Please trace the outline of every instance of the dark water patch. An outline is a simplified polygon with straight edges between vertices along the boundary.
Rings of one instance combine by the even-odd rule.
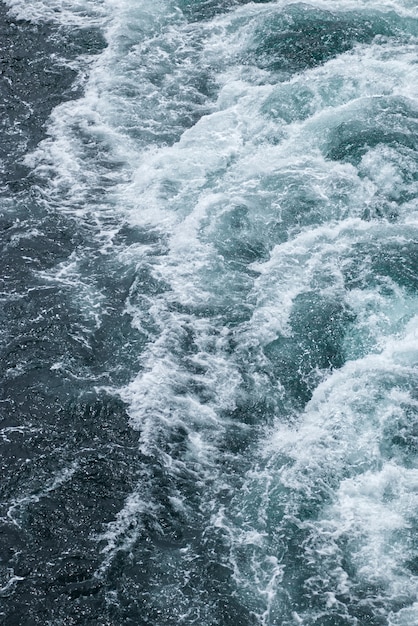
[[[288,124],[298,120],[304,120],[315,112],[315,93],[305,84],[302,85],[296,84],[285,83],[280,86],[280,91],[269,96],[263,104],[262,111],[270,117],[277,120],[282,120]]]
[[[412,238],[410,241],[400,240],[390,240],[383,243],[370,242],[354,244],[350,258],[344,261],[343,268],[347,288],[352,289],[358,288],[362,289],[376,287],[384,291],[391,291],[391,281],[397,285],[404,288],[413,293],[417,293],[418,287],[417,263],[418,253],[418,241]]]
[[[188,624],[209,624],[213,626],[234,626],[238,624],[245,626],[255,626],[259,623],[257,617],[239,601],[234,592],[233,571],[224,561],[222,555],[225,550],[225,545],[213,539],[205,550],[200,543],[198,553],[194,552],[194,540],[185,545],[183,556],[176,550],[170,551],[156,548],[151,554],[145,543],[137,545],[133,552],[134,565],[120,556],[118,565],[111,577],[119,580],[118,604],[112,607],[112,617],[121,623],[172,626],[182,621]],[[187,568],[187,552],[191,559]]]
[[[75,221],[55,213],[48,213],[30,198],[24,201],[20,200],[16,201],[15,206],[16,214],[12,212],[6,212],[0,215],[3,220],[4,227],[0,229],[0,258],[3,270],[1,280],[4,288],[13,286],[12,290],[23,288],[32,280],[33,272],[52,268],[58,263],[68,258],[77,246],[83,242],[83,231]]]
[[[37,422],[38,430],[26,440],[27,456],[24,462],[27,470],[7,479],[8,491],[15,487],[15,496],[3,494],[3,507],[12,506],[10,524],[3,517],[0,546],[2,559],[15,574],[24,578],[10,597],[4,599],[3,606],[4,623],[8,625],[23,607],[32,617],[34,625],[45,623],[45,617],[69,623],[105,623],[104,610],[103,583],[93,575],[102,559],[93,534],[101,532],[105,523],[112,520],[120,509],[127,493],[131,491],[137,479],[138,462],[137,453],[138,434],[128,427],[128,418],[122,403],[109,396],[91,394],[54,411],[45,404],[41,423]],[[15,441],[2,442],[9,450],[15,446]]]
[[[322,377],[324,372],[342,367],[345,360],[343,345],[344,336],[354,318],[351,312],[343,303],[327,299],[314,292],[306,292],[296,297],[294,303],[289,322],[292,332],[291,338],[281,337],[272,342],[265,347],[264,351],[271,364],[271,376],[278,379],[292,397],[299,403],[303,405],[307,403]]]
[[[242,398],[237,400],[237,406],[231,411],[225,412],[225,417],[229,418],[236,424],[236,428],[232,428],[230,435],[226,435],[227,441],[230,441],[230,445],[225,448],[233,450],[251,444],[251,439],[254,435],[252,427],[257,426],[263,427],[271,422],[279,408],[284,412],[284,408],[281,404],[277,397],[263,398],[252,397],[251,380],[248,385],[243,383],[244,391],[242,393]],[[244,429],[239,429],[240,425],[244,425]]]
[[[25,389],[56,387],[53,382],[58,374],[54,367],[63,361],[78,362],[80,367],[88,366],[91,358],[91,348],[88,343],[89,330],[89,322],[80,319],[78,308],[73,306],[69,300],[71,296],[70,292],[56,287],[33,284],[26,293],[15,297],[10,297],[3,307],[2,317],[7,326],[2,347],[2,359],[5,366],[3,373],[6,393],[13,393],[13,397],[17,400],[16,392],[22,399]]]
[[[242,3],[242,0],[180,0],[178,4],[186,18],[190,21],[200,21],[209,20],[220,14],[232,9]]]
[[[239,270],[248,273],[252,276],[256,276],[256,273],[251,270],[248,265],[257,261],[264,261],[268,259],[268,249],[263,241],[248,237],[236,238],[230,237],[218,242],[217,247],[222,256],[228,260],[228,268],[234,271]]]
[[[113,241],[116,246],[123,246],[127,248],[132,245],[137,244],[141,244],[151,246],[155,249],[155,254],[162,254],[163,252],[168,250],[168,244],[165,236],[161,233],[154,229],[138,227],[128,224],[122,224],[117,233],[113,236]]]
[[[250,320],[253,309],[250,302],[243,301],[238,304],[232,297],[231,301],[221,302],[222,292],[217,299],[212,303],[207,304],[203,303],[188,305],[175,301],[169,303],[169,310],[200,319],[204,319],[209,318],[218,323],[232,329],[241,323]],[[248,290],[248,283],[240,268],[239,276],[240,282],[237,291],[246,293]],[[221,289],[225,294],[225,285],[218,284]],[[207,278],[208,284],[212,279],[212,275]],[[232,296],[237,295],[232,292]],[[245,289],[242,289],[242,284]]]
[[[418,145],[417,139],[418,125],[418,117],[416,109],[407,99],[397,98],[374,98],[366,104],[364,111],[358,112],[353,120],[343,122],[330,132],[329,147],[326,154],[327,158],[348,162],[358,166],[365,153],[381,144],[386,147],[390,147],[401,151],[406,148],[411,154],[416,156]]]
[[[333,160],[339,160],[349,162],[357,165],[366,152],[377,145],[382,144],[395,146],[401,145],[416,151],[417,145],[416,137],[407,131],[397,130],[390,130],[390,123],[376,128],[366,128],[357,122],[347,122],[341,124],[336,131],[338,138],[338,144],[328,151],[327,157]]]
[[[383,199],[378,197],[369,203],[364,210],[361,218],[367,221],[376,220],[381,220],[383,219],[393,223],[397,221],[400,213],[399,209],[398,202],[394,201],[387,201],[384,197]]]
[[[115,261],[98,252],[98,244],[88,227],[52,211],[47,213],[40,203],[19,198],[13,207],[20,210],[19,220],[9,206],[2,216],[3,291],[1,351],[0,456],[3,479],[1,489],[2,528],[0,545],[10,571],[25,579],[13,585],[4,600],[2,624],[25,623],[24,616],[30,614],[34,625],[45,624],[49,619],[58,624],[107,623],[103,585],[91,573],[101,566],[103,557],[93,535],[103,530],[103,525],[114,519],[137,480],[137,472],[142,460],[138,456],[138,433],[128,426],[129,418],[122,403],[113,397],[91,391],[95,384],[127,381],[137,366],[136,360],[143,345],[123,311],[133,278],[131,273],[122,271]],[[102,325],[84,308],[82,291],[86,286],[103,292]],[[81,271],[61,282],[54,279],[54,268],[69,261],[72,254]],[[72,567],[67,561],[83,554],[84,566],[76,566],[76,573],[66,581],[62,571]]]
[[[226,261],[228,266],[232,271],[239,270],[252,273],[248,265],[256,261],[267,260],[269,251],[267,245],[268,241],[262,240],[254,230],[254,217],[247,206],[243,205],[239,205],[232,208],[220,218],[217,230],[217,234],[214,244],[218,252]]]
[[[318,9],[308,4],[294,4],[270,17],[256,32],[256,45],[251,51],[250,63],[255,57],[259,66],[270,71],[299,72],[322,64],[329,60],[350,50],[357,44],[370,44],[377,36],[386,37],[398,36],[407,31],[417,32],[417,24],[412,20],[404,21],[394,13],[386,13],[334,12]]]
[[[112,384],[119,385],[127,384],[132,379],[132,372],[138,369],[138,358],[147,342],[145,336],[132,328],[132,320],[130,316],[115,309],[109,310],[103,315],[100,328],[93,334],[90,340],[91,349],[95,357],[91,367],[99,379],[112,381]]]
[[[25,153],[33,149],[45,135],[45,124],[53,108],[63,101],[76,98],[81,94],[81,88],[74,86],[77,75],[76,70],[69,67],[69,62],[74,60],[81,54],[96,54],[105,48],[105,40],[98,29],[77,30],[65,28],[58,28],[50,24],[34,24],[16,19],[9,15],[7,7],[1,2],[0,7],[0,106],[2,137],[0,143],[0,158],[3,163],[1,174],[2,182],[12,186],[13,191],[20,189],[29,170],[20,163]]]
[[[418,451],[418,410],[412,405],[400,404],[398,412],[393,415],[392,419],[388,420],[383,431],[383,437],[380,445],[381,453],[384,458],[392,459],[406,467],[413,468],[416,466]],[[386,498],[390,499],[390,494],[387,494]]]
[[[96,321],[83,311],[78,291],[82,283],[49,280],[41,275],[67,260],[78,249],[84,249],[84,257],[91,255],[97,259],[97,243],[87,224],[83,225],[49,208],[29,188],[32,181],[26,177],[27,171],[18,163],[45,135],[45,123],[54,105],[81,95],[81,85],[75,86],[76,72],[65,64],[83,54],[96,54],[105,47],[103,36],[96,30],[57,29],[54,25],[35,25],[9,18],[4,5],[0,5],[2,40],[2,99],[4,132],[0,155],[5,165],[3,181],[16,196],[5,204],[1,219],[2,288],[3,292],[1,358],[3,364],[0,407],[2,486],[2,557],[14,574],[25,579],[12,587],[3,604],[3,624],[30,624],[44,624],[51,620],[56,624],[104,623],[104,600],[100,585],[92,575],[103,559],[92,536],[122,508],[125,496],[131,492],[136,471],[138,434],[130,429],[124,407],[113,398],[100,396],[80,403],[78,399],[98,376],[112,380],[112,369],[126,380],[127,374],[130,324],[124,317],[118,324],[129,284],[121,276],[116,291],[106,280],[99,286],[108,292],[107,334],[103,330],[93,337]],[[88,263],[80,265],[88,284],[95,281],[97,274]],[[116,354],[115,342],[119,345],[120,362]]]

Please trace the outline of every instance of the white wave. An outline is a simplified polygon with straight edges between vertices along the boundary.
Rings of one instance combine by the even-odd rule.
[[[179,476],[188,471],[206,493],[199,512],[208,520],[205,532],[225,531],[234,581],[261,624],[272,624],[277,606],[293,595],[282,586],[289,563],[272,545],[271,535],[283,531],[276,545],[284,545],[290,516],[305,534],[304,556],[320,569],[321,558],[331,572],[328,587],[319,591],[315,581],[306,582],[330,610],[354,585],[341,565],[346,540],[356,580],[380,584],[385,599],[396,598],[406,589],[411,603],[414,590],[403,563],[409,551],[408,521],[416,506],[416,466],[409,467],[399,450],[389,447],[386,434],[415,403],[408,386],[416,370],[415,298],[388,278],[385,288],[347,288],[345,271],[356,256],[355,246],[395,242],[407,244],[416,234],[414,159],[409,151],[375,145],[353,162],[330,158],[330,147],[345,123],[385,118],[393,98],[405,105],[404,119],[414,119],[418,98],[415,42],[400,46],[386,39],[357,47],[315,68],[280,78],[242,58],[254,42],[256,28],[293,2],[246,4],[206,22],[189,23],[173,3],[104,2],[108,47],[89,66],[84,97],[56,108],[49,121],[49,136],[26,161],[46,181],[45,200],[94,227],[107,252],[125,219],[136,230],[157,232],[160,244],[137,244],[116,253],[121,262],[135,268],[138,276],[125,305],[135,325],[148,338],[145,350],[138,358],[139,373],[119,393],[128,404],[132,426],[141,431],[140,450],[148,460],[156,460],[173,479],[168,501],[179,510],[187,506]],[[256,426],[248,454],[253,467],[243,478],[244,488],[227,511],[217,499],[221,489],[234,490],[234,470],[223,470],[232,455],[221,446],[230,428],[248,428],[229,416],[254,393],[277,408],[284,392],[279,375],[273,383],[263,349],[279,336],[292,340],[291,313],[298,296],[312,291],[342,304],[353,312],[352,335],[343,340],[348,362],[338,371],[323,371],[309,404],[297,414],[276,414],[273,427]],[[142,532],[141,518],[146,514],[157,517],[161,510],[153,500],[152,477],[147,476],[100,538],[105,542],[104,569],[119,550],[129,551]],[[57,9],[64,21],[79,20],[89,5],[34,3],[27,19],[44,19]],[[340,10],[396,10],[404,16],[417,17],[413,2],[364,2],[339,2]],[[314,520],[307,521],[299,514],[303,501],[314,501],[323,498]],[[54,280],[73,281],[72,259],[52,275]],[[403,624],[402,611],[387,617],[395,624]],[[91,305],[100,306],[100,294],[91,289]],[[323,1],[314,6],[335,11],[335,3]],[[175,432],[182,432],[182,447],[172,443]],[[373,213],[374,207],[389,206],[387,214]],[[294,612],[296,624],[310,617]],[[390,211],[396,205],[396,221]]]

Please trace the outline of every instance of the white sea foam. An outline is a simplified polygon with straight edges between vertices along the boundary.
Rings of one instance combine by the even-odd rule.
[[[404,563],[410,549],[409,520],[415,515],[417,468],[392,441],[407,411],[417,410],[411,387],[416,365],[416,298],[407,286],[374,271],[370,253],[382,244],[408,246],[417,233],[413,149],[378,143],[355,158],[332,158],[332,151],[348,127],[348,146],[364,130],[381,131],[385,124],[411,132],[418,102],[415,41],[401,46],[385,39],[357,46],[318,67],[279,77],[252,64],[248,55],[259,27],[292,3],[247,4],[204,22],[188,23],[174,5],[104,2],[108,47],[89,65],[84,97],[56,108],[49,122],[49,136],[26,162],[50,183],[45,192],[46,201],[77,217],[95,231],[107,253],[123,221],[138,231],[157,233],[159,244],[137,243],[126,249],[114,248],[120,262],[136,269],[137,276],[126,302],[126,311],[148,342],[138,359],[140,372],[119,393],[128,404],[132,426],[140,431],[140,452],[172,477],[168,500],[178,513],[189,509],[180,478],[186,471],[206,493],[198,511],[206,521],[205,534],[226,533],[225,553],[241,600],[266,625],[281,619],[280,603],[292,605],[295,582],[283,581],[292,566],[286,545],[291,524],[303,535],[302,560],[315,568],[320,579],[322,563],[329,573],[329,581],[307,580],[307,589],[320,596],[325,610],[331,610],[359,584],[379,584],[384,601],[399,598],[405,588],[412,603],[415,579],[409,578]],[[280,337],[296,348],[301,341],[291,323],[297,297],[312,292],[349,310],[354,320],[341,343],[346,363],[338,369],[324,368],[306,406],[279,411],[285,390],[280,370],[274,381],[265,348]],[[152,475],[144,472],[143,481],[99,539],[105,541],[103,573],[120,550],[129,552],[143,531],[141,518],[147,514],[157,519],[162,506],[153,500]],[[235,495],[235,469],[225,469],[238,456],[221,446],[231,428],[251,428],[229,416],[251,399],[274,407],[267,426],[255,426],[242,478],[243,490]],[[342,10],[397,10],[402,16],[417,17],[413,2],[339,2]],[[72,258],[49,275],[59,282],[73,281],[78,269]],[[406,624],[415,608],[386,613],[392,624]],[[49,14],[57,4],[33,4],[33,19]],[[187,570],[194,559],[174,550],[172,560]],[[102,300],[93,287],[83,293],[93,309]],[[290,607],[294,622],[309,624],[309,614]],[[232,501],[230,510],[217,498],[223,489]],[[311,519],[301,514],[304,502],[316,509]],[[343,557],[349,559],[355,582],[342,567]],[[334,11],[336,4],[323,1],[314,6]],[[70,6],[59,3],[65,21]],[[173,443],[175,433],[182,433],[182,445]],[[306,333],[311,332],[307,310]]]
[[[106,14],[106,0],[81,0],[74,2],[67,0],[35,0],[29,3],[22,0],[6,0],[5,4],[9,7],[11,15],[21,20],[27,20],[36,23],[42,23],[46,21],[55,22],[67,26],[74,26],[99,25],[103,23],[103,18]]]

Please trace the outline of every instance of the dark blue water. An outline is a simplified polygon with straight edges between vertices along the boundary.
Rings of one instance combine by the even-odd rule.
[[[99,0],[37,0],[31,3],[11,0],[0,5],[0,81],[1,395],[0,621],[6,626],[66,625],[137,626],[412,626],[418,623],[418,384],[418,177],[418,123],[417,8],[409,0],[294,2]]]

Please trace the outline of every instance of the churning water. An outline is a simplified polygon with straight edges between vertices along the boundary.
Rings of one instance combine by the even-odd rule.
[[[239,0],[9,0],[0,6],[1,128],[0,157],[1,295],[1,452],[0,615],[5,626],[178,626],[413,626],[418,624],[418,11],[414,0],[343,0],[248,2]]]

